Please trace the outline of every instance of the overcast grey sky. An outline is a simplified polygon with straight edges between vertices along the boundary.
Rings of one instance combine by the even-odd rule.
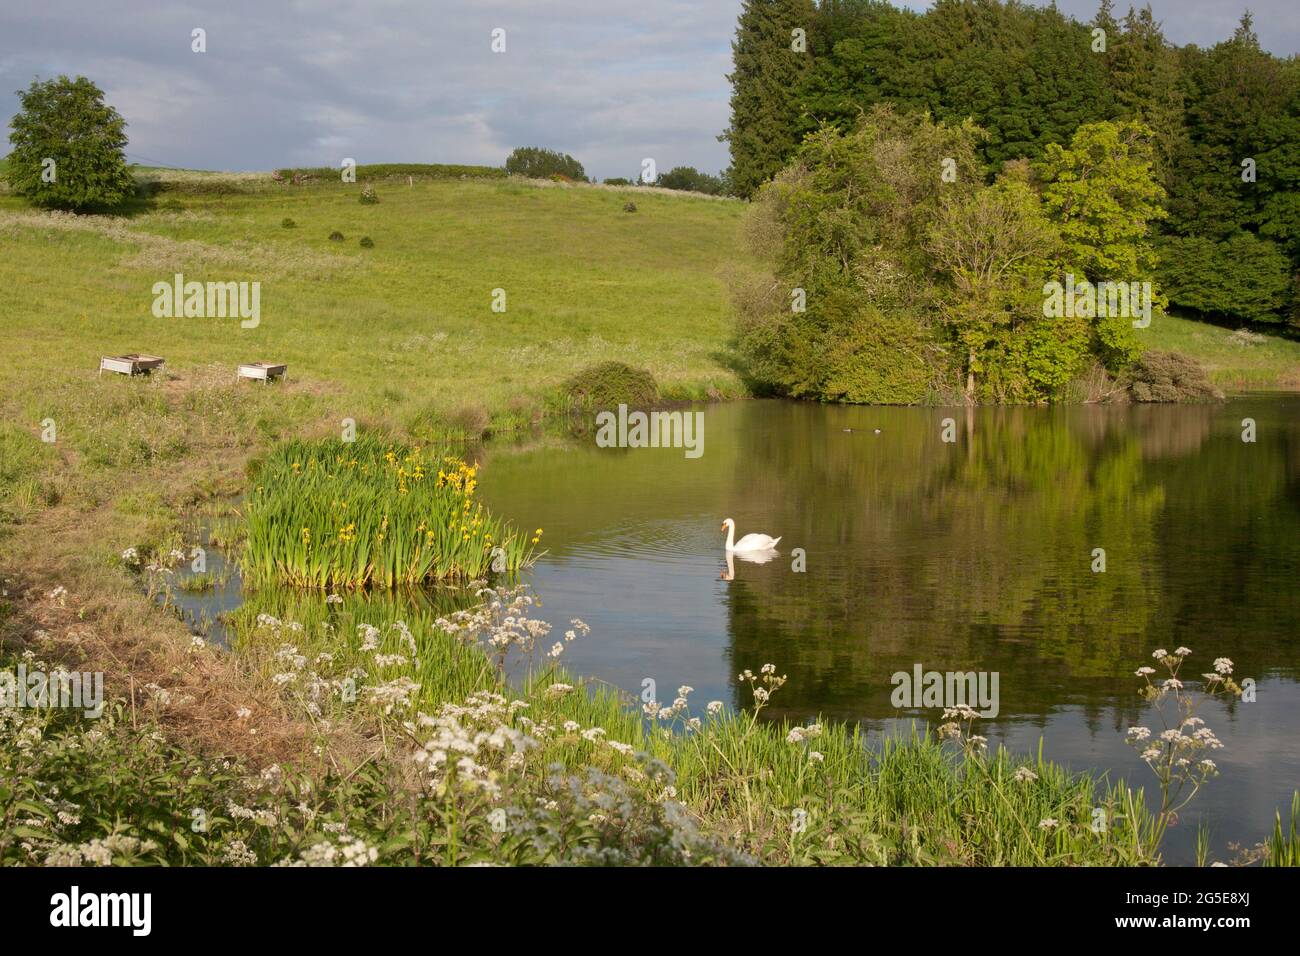
[[[740,0],[234,0],[150,3],[115,0],[0,0],[0,115],[8,119],[16,109],[15,89],[60,73],[85,74],[98,83],[128,122],[129,156],[134,161],[199,168],[245,170],[292,165],[337,165],[344,156],[364,162],[450,162],[500,165],[515,145],[540,145],[571,152],[597,177],[637,175],[642,157],[653,157],[660,170],[687,164],[713,173],[727,165],[726,147],[715,139],[727,123],[729,52]],[[1151,0],[1171,40],[1209,45],[1229,36],[1245,4],[1234,0]],[[1300,7],[1295,0],[1252,0],[1257,32],[1266,48],[1285,56],[1300,51]],[[1096,11],[1096,0],[1058,0],[1059,8],[1085,21]],[[191,53],[191,30],[207,30],[207,53]],[[506,30],[506,52],[491,52],[492,29]]]

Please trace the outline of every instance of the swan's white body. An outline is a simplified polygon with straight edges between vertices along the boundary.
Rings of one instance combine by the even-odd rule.
[[[751,533],[746,535],[737,541],[734,538],[735,523],[732,519],[728,518],[723,521],[722,529],[727,531],[726,550],[730,552],[748,552],[763,551],[773,549],[782,538],[773,538],[767,534]]]

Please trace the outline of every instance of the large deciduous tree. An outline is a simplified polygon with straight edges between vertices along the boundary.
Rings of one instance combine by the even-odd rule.
[[[35,80],[27,90],[18,92],[20,110],[11,122],[10,140],[13,148],[8,157],[7,178],[14,191],[45,207],[78,210],[117,205],[134,192],[135,184],[124,157],[126,122],[115,109],[105,103],[103,92],[88,78],[62,76],[42,82]]]
[[[1158,258],[1154,247],[1153,224],[1167,215],[1163,207],[1164,191],[1155,178],[1153,136],[1149,129],[1134,120],[1083,125],[1066,146],[1050,144],[1036,170],[1043,183],[1043,200],[1049,215],[1062,232],[1063,250],[1059,264],[1062,272],[1096,283],[1154,283]],[[1094,324],[1099,356],[1111,367],[1123,366],[1142,352],[1127,315],[1097,315]],[[1152,307],[1161,311],[1166,301],[1154,291]]]

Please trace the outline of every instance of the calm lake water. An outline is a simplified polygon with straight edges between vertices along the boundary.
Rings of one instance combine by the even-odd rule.
[[[1188,674],[1201,674],[1220,655],[1257,682],[1257,703],[1210,704],[1200,713],[1227,746],[1213,755],[1222,772],[1196,799],[1166,843],[1169,862],[1189,862],[1198,822],[1208,823],[1216,856],[1226,859],[1228,844],[1262,841],[1300,778],[1300,396],[1256,396],[1214,406],[939,409],[846,408],[761,400],[704,406],[704,454],[688,460],[680,449],[600,449],[591,438],[568,445],[488,449],[480,488],[489,506],[521,525],[544,527],[547,552],[529,577],[557,631],[575,615],[592,625],[592,635],[570,645],[564,661],[571,670],[611,682],[639,697],[645,677],[656,681],[660,700],[689,683],[697,707],[714,698],[739,706],[736,672],[771,662],[790,680],[773,698],[772,716],[840,718],[883,735],[938,716],[934,710],[898,710],[890,702],[897,671],[997,671],[1001,713],[979,724],[990,740],[1027,753],[1043,742],[1044,756],[1079,769],[1107,770],[1148,788],[1155,779],[1122,739],[1128,725],[1152,722],[1132,673],[1158,648],[1191,647]],[[734,517],[738,536],[754,531],[780,536],[779,557],[762,564],[737,560],[729,575],[719,525]],[[956,442],[941,441],[944,418],[954,418]],[[1256,441],[1242,441],[1242,419],[1255,420]],[[1105,549],[1105,573],[1092,571],[1096,548]],[[806,571],[793,571],[795,547],[806,553]]]

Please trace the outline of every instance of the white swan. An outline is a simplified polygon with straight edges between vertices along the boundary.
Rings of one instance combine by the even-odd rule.
[[[738,541],[734,541],[735,524],[733,519],[728,518],[723,521],[721,530],[727,530],[726,551],[731,552],[744,552],[763,551],[773,549],[782,538],[773,538],[765,534],[752,533],[744,536]]]

